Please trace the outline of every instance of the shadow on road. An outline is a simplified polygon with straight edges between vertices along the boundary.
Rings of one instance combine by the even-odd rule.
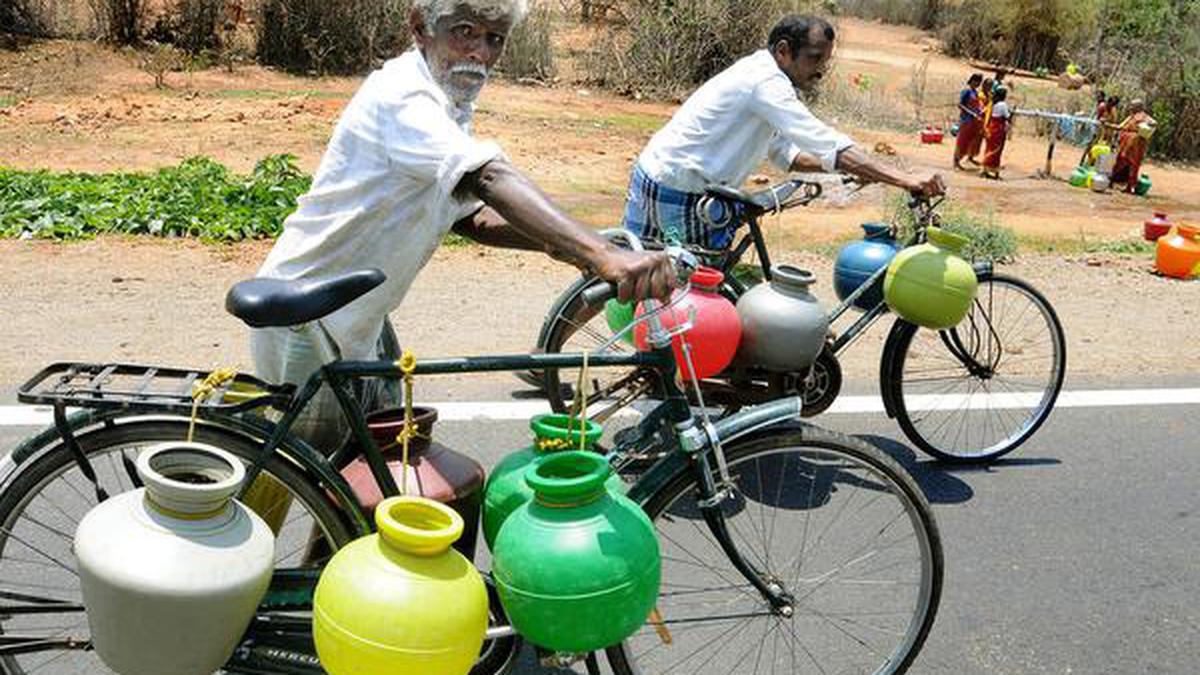
[[[891,438],[877,435],[861,434],[856,436],[884,452],[901,464],[914,478],[930,502],[938,504],[959,504],[970,500],[974,495],[973,488],[956,474],[991,472],[1008,467],[1061,465],[1061,460],[1053,458],[1036,458],[1006,457],[987,464],[976,465],[968,464],[951,464],[931,459],[907,445]]]

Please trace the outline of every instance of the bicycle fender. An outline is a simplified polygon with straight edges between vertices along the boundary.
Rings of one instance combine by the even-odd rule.
[[[802,399],[798,397],[787,397],[766,403],[746,408],[713,424],[709,434],[713,434],[724,445],[784,423],[803,423],[801,417]],[[681,451],[672,452],[648,469],[630,488],[627,496],[639,504],[643,503],[662,485],[687,468],[689,455]],[[710,439],[707,451],[711,459],[713,451]]]
[[[280,448],[288,461],[320,482],[337,504],[352,516],[352,526],[364,534],[374,530],[344,478],[323,462],[320,454],[301,439],[293,438],[284,440]],[[185,421],[189,418],[178,415],[139,412],[135,413],[125,410],[101,410],[85,409],[69,413],[66,423],[76,435],[101,425],[160,420]],[[52,426],[20,442],[0,464],[0,484],[5,484],[11,476],[23,463],[61,442],[61,437],[57,429]],[[252,417],[208,413],[196,420],[197,425],[216,427],[243,437],[252,442],[263,443],[269,438],[273,427],[267,420]]]

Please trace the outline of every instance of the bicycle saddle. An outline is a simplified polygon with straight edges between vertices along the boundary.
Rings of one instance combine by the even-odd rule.
[[[293,326],[322,318],[370,291],[385,281],[386,275],[378,269],[366,269],[341,274],[330,278],[288,280],[261,278],[254,278],[237,283],[227,293],[225,306],[227,311],[252,327]]]
[[[769,211],[773,211],[778,207],[800,188],[801,184],[793,181],[752,194],[737,188],[724,185],[709,185],[705,190],[708,195],[740,204],[752,215],[758,215]]]

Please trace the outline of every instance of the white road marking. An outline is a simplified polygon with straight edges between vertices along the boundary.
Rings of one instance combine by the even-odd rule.
[[[1200,388],[1176,388],[1172,389],[1131,389],[1063,391],[1055,404],[1055,408],[1092,408],[1169,405],[1200,405]],[[504,421],[523,420],[540,413],[550,412],[546,401],[475,401],[471,402],[455,402],[421,403],[436,407],[442,421],[460,421],[481,420]],[[978,394],[969,399],[963,395],[913,397],[914,408],[920,410],[939,409],[1030,408],[1038,401],[1038,394],[994,394]],[[52,412],[47,406],[0,406],[0,426],[45,426],[52,423]],[[883,401],[876,395],[862,396],[845,396],[838,398],[825,414],[883,413]],[[626,414],[637,414],[629,410]]]

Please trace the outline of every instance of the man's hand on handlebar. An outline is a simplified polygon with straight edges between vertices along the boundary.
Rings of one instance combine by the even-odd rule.
[[[647,299],[669,300],[672,289],[678,285],[678,276],[671,260],[665,252],[649,252],[633,251],[610,247],[594,271],[600,277],[614,284],[617,288],[617,297],[621,302],[636,301]]]
[[[914,177],[906,188],[912,195],[928,198],[936,197],[945,194],[946,185],[944,180],[940,173],[934,173],[924,178]]]

